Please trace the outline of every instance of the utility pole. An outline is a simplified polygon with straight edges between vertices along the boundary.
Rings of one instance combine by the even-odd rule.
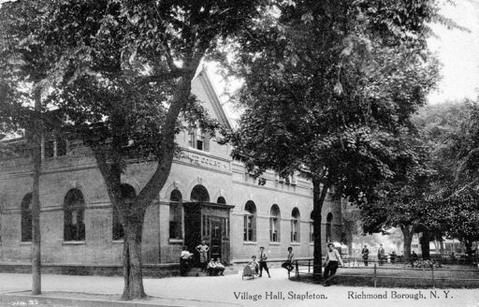
[[[40,212],[39,189],[39,182],[41,171],[41,141],[43,128],[41,114],[41,87],[37,86],[34,90],[34,98],[35,102],[34,111],[33,131],[30,135],[32,148],[33,168],[32,210],[32,294],[37,295],[41,294],[41,247],[40,224]]]

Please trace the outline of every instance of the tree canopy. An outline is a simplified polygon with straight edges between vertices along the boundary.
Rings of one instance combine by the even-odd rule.
[[[106,0],[94,1],[74,0],[34,1],[20,0],[1,6],[2,23],[9,26],[1,29],[2,55],[6,56],[0,78],[2,111],[23,104],[21,92],[22,86],[32,82],[42,89],[42,106],[53,114],[56,131],[66,132],[82,139],[94,154],[114,209],[118,211],[125,233],[123,257],[125,284],[123,295],[125,299],[144,297],[141,268],[141,245],[142,227],[146,208],[156,198],[168,177],[175,152],[175,135],[187,124],[198,124],[211,129],[216,127],[191,94],[191,82],[202,60],[217,47],[220,42],[234,36],[254,18],[259,18],[264,0],[232,1],[126,1]],[[123,202],[121,190],[122,176],[127,165],[126,158],[131,149],[158,163],[149,180],[138,193],[132,204]],[[32,68],[23,66],[25,62],[33,62]],[[12,116],[0,111],[5,120]],[[37,49],[42,51],[30,55]]]
[[[235,70],[245,79],[245,86],[238,100],[246,109],[241,119],[239,131],[231,137],[236,147],[232,155],[244,161],[248,167],[258,175],[270,167],[284,176],[297,171],[313,180],[315,235],[315,273],[320,273],[320,237],[321,207],[329,188],[333,187],[338,194],[354,200],[365,197],[375,185],[394,175],[394,164],[408,153],[402,152],[398,138],[402,130],[410,127],[410,115],[425,102],[425,96],[434,85],[437,78],[437,63],[425,48],[428,34],[427,23],[435,18],[437,10],[435,1],[421,1],[413,6],[407,1],[343,1],[303,1],[278,3],[272,16],[252,25],[245,35],[247,43],[240,43]]]

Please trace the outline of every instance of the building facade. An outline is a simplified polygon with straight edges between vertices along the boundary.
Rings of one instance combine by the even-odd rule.
[[[271,259],[284,259],[289,245],[294,248],[296,257],[313,257],[312,229],[312,184],[307,180],[299,177],[281,178],[271,171],[265,173],[261,183],[247,172],[242,163],[230,158],[231,145],[221,145],[196,130],[180,133],[177,137],[177,143],[182,147],[182,154],[174,160],[169,178],[155,202],[146,210],[142,251],[144,264],[162,264],[177,263],[183,245],[187,245],[191,252],[203,239],[210,245],[210,256],[220,258],[227,263],[242,262],[257,254],[260,246],[264,246]],[[43,264],[68,265],[121,265],[123,242],[123,231],[117,215],[109,200],[104,182],[89,149],[78,141],[45,138],[42,149],[43,161],[40,189],[42,258]],[[32,167],[30,158],[19,156],[0,160],[0,264],[29,263],[31,258],[31,207]],[[192,91],[203,104],[211,115],[225,125],[230,125],[205,71],[201,71],[192,83]],[[139,161],[132,158],[122,179],[124,197],[134,196],[144,186],[155,168],[154,161]],[[323,241],[340,241],[342,234],[341,204],[328,198],[323,208]]]

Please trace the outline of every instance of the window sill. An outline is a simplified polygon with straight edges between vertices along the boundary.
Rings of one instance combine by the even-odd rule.
[[[112,243],[115,244],[123,244],[124,243],[124,239],[119,239],[117,240],[112,240]]]
[[[295,246],[299,246],[302,244],[299,242],[291,242],[290,245]]]
[[[269,242],[269,245],[278,246],[282,244],[279,242]]]
[[[168,242],[170,244],[184,244],[184,240],[182,239],[169,239]]]
[[[22,246],[31,246],[32,244],[32,242],[30,241],[21,241],[20,244]]]
[[[244,241],[243,244],[246,245],[257,245],[257,242],[255,241]]]
[[[85,241],[64,241],[63,240],[62,245],[84,245],[86,244]]]

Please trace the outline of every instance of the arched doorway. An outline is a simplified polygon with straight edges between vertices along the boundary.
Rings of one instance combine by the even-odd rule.
[[[183,202],[184,216],[184,228],[185,226],[184,240],[185,244],[192,253],[203,240],[209,245],[209,258],[220,258],[224,263],[229,263],[229,216],[230,210],[233,206],[227,205],[225,198],[221,196],[214,202],[210,202],[210,195],[205,186],[198,184],[193,187],[190,196],[190,202]]]

